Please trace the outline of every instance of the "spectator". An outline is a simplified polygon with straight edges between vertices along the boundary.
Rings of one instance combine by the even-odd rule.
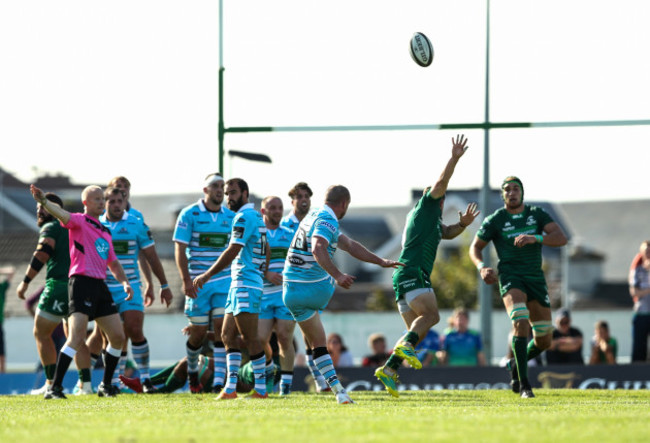
[[[10,285],[10,281],[13,277],[16,269],[12,266],[8,266],[0,268],[0,277],[3,277],[0,281],[0,373],[5,373],[6,371],[5,351],[4,334],[3,326],[4,314],[4,309],[6,293]]]
[[[486,359],[482,349],[482,340],[479,332],[468,328],[469,322],[469,312],[463,308],[457,308],[450,319],[451,327],[446,330],[440,355],[441,363],[451,366],[486,366]]]
[[[553,332],[551,346],[546,352],[547,364],[576,364],[580,365],[584,364],[582,355],[583,335],[580,330],[571,326],[571,316],[569,310],[564,308],[559,310],[556,316],[556,327]]]
[[[344,344],[342,337],[336,333],[330,333],[327,338],[327,349],[332,359],[334,367],[349,367],[354,366],[353,356]]]
[[[589,364],[615,364],[617,355],[617,342],[615,338],[611,337],[607,321],[601,320],[595,324],[595,333],[591,343],[591,350],[592,348]]]
[[[363,357],[362,364],[363,367],[382,367],[390,356],[392,351],[387,349],[386,338],[382,333],[372,333],[368,339],[368,345],[372,353]]]
[[[650,239],[641,243],[640,253],[635,256],[631,266],[629,278],[629,291],[634,303],[632,357],[632,362],[645,362],[647,358],[648,337],[650,330]]]
[[[423,367],[430,366],[436,366],[439,362],[439,355],[441,350],[440,337],[438,333],[434,329],[430,329],[420,343],[415,348],[418,358],[422,363]]]

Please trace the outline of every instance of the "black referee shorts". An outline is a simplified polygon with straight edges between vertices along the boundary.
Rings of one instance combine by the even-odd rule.
[[[118,313],[118,311],[111,294],[104,280],[89,277],[80,275],[75,275],[70,278],[68,283],[69,305],[69,314],[77,312],[87,315],[90,320]]]

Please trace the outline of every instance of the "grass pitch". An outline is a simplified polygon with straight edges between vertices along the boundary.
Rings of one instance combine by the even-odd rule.
[[[124,395],[111,399],[94,396],[69,396],[67,401],[54,400],[46,401],[39,396],[0,396],[0,442],[102,441],[121,442],[170,441],[178,442],[225,441],[303,442],[452,441],[572,441],[648,441],[650,416],[650,391],[610,390],[551,390],[537,389],[536,398],[525,400],[508,391],[423,391],[401,392],[398,400],[383,392],[351,392],[356,405],[338,405],[333,394],[294,393],[286,399],[273,394],[268,400],[243,400],[215,401],[216,395],[171,394],[167,395]]]

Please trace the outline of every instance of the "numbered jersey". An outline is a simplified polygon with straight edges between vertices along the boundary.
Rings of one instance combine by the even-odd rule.
[[[120,262],[129,281],[132,286],[139,286],[140,282],[140,278],[138,264],[138,256],[140,250],[154,245],[154,241],[148,226],[140,219],[128,212],[124,212],[122,219],[116,222],[110,222],[104,213],[99,219],[102,224],[110,230],[112,237],[113,248],[117,257]],[[122,288],[122,284],[118,282],[109,271],[106,278],[106,283],[110,290]]]
[[[263,290],[263,276],[266,270],[266,251],[267,247],[266,228],[261,215],[254,207],[252,203],[247,203],[236,214],[233,221],[230,243],[241,245],[242,249],[232,263],[231,275],[232,279],[231,287],[248,287]]]
[[[201,199],[195,204],[182,209],[178,217],[172,241],[187,244],[186,254],[190,276],[194,278],[208,269],[220,256],[229,244],[232,223],[235,213],[222,205],[219,212],[209,212]],[[223,271],[212,277],[210,281],[222,281],[227,284],[224,290],[227,291],[230,284],[230,267],[226,267]]]
[[[312,250],[312,237],[321,237],[328,242],[327,250],[331,259],[336,249],[340,232],[338,219],[329,206],[324,207],[311,211],[301,222],[295,234],[288,253],[283,274],[284,281],[299,282],[316,282],[329,278],[329,274],[316,262]]]
[[[282,274],[285,265],[285,261],[293,238],[294,232],[287,228],[280,226],[276,229],[272,230],[267,230],[267,243],[270,250],[270,254],[269,271]],[[282,291],[282,285],[274,285],[269,281],[264,278],[264,294],[270,294]]]

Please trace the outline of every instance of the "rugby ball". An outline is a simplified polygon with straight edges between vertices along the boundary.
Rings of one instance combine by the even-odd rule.
[[[410,54],[413,60],[421,67],[427,67],[431,65],[434,55],[434,51],[431,43],[427,36],[420,32],[415,32],[410,41]]]

